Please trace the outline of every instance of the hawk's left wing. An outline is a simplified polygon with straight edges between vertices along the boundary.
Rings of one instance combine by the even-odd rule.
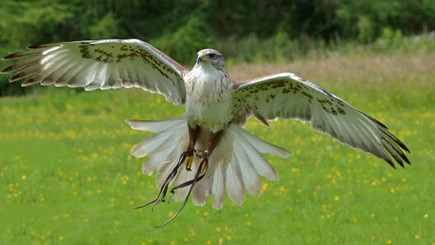
[[[388,131],[387,127],[377,120],[370,116],[358,110],[349,104],[319,87],[291,73],[284,73],[260,78],[244,83],[236,84],[234,94],[234,104],[237,109],[241,111],[246,111],[253,114],[262,120],[271,120],[276,118],[297,119],[310,122],[316,130],[327,133],[340,141],[353,147],[359,148],[378,157],[383,159],[393,167],[395,167],[388,153],[403,167],[403,161],[410,164],[408,159],[401,149],[409,152],[408,148],[396,137]]]

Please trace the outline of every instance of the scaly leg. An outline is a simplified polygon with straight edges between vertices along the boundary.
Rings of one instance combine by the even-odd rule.
[[[212,134],[207,142],[207,150],[203,152],[198,151],[196,152],[197,156],[202,158],[201,162],[195,175],[193,179],[185,182],[171,189],[171,193],[175,195],[175,190],[181,188],[185,187],[190,186],[189,190],[184,201],[182,205],[176,213],[167,221],[163,224],[156,227],[160,228],[165,226],[168,224],[178,216],[185,206],[187,202],[196,183],[204,177],[207,171],[208,167],[208,159],[211,154],[216,147],[222,136],[224,131],[223,130],[216,133]]]
[[[201,127],[197,126],[194,128],[193,128],[189,125],[188,124],[189,134],[189,142],[187,150],[183,153],[186,154],[186,163],[185,168],[187,171],[191,171],[191,166],[193,161],[194,153],[195,150],[194,149],[196,142],[200,132],[200,128]]]

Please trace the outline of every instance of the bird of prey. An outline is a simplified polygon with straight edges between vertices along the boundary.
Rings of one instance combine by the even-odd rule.
[[[360,111],[338,97],[292,73],[281,73],[242,82],[230,80],[223,55],[214,49],[203,49],[198,52],[195,66],[190,71],[146,42],[135,39],[117,40],[79,41],[30,46],[26,50],[6,56],[3,60],[14,60],[13,64],[3,69],[1,73],[16,73],[9,79],[11,83],[23,79],[22,87],[34,84],[75,87],[83,87],[86,91],[99,89],[140,88],[149,92],[163,94],[167,100],[177,105],[185,104],[185,116],[167,120],[155,121],[125,120],[132,129],[153,132],[154,136],[135,145],[131,153],[136,157],[148,156],[148,160],[143,166],[143,173],[150,175],[156,171],[159,193],[155,199],[142,207],[163,202],[167,199],[168,189],[175,200],[184,201],[180,208],[164,225],[174,219],[180,212],[192,193],[194,205],[204,205],[208,196],[214,196],[213,208],[222,208],[226,192],[233,203],[239,204],[243,202],[245,192],[253,195],[261,193],[260,175],[274,181],[279,178],[273,167],[263,158],[262,154],[272,154],[285,158],[291,155],[288,151],[257,138],[242,128],[251,115],[266,125],[275,118],[294,119],[310,122],[316,130],[327,133],[342,143],[360,149],[384,160],[395,169],[393,159],[401,166],[410,162],[405,154],[409,149],[378,120]]]

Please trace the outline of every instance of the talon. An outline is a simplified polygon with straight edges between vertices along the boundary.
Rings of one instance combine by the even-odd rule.
[[[187,171],[191,171],[191,168],[193,160],[193,155],[194,154],[190,155],[187,156],[185,162],[186,160],[185,164],[185,168]]]
[[[159,226],[155,226],[158,228],[162,228],[168,224],[178,216],[184,208],[189,198],[196,183],[202,179],[205,175],[207,170],[208,164],[208,159],[206,156],[201,162],[199,167],[199,171],[197,171],[193,179],[189,181],[187,181],[173,188],[170,192],[173,194],[175,193],[175,189],[184,188],[182,187],[190,186],[187,194],[185,199],[183,203],[176,213],[168,220],[163,224]]]
[[[208,157],[206,157],[208,156],[204,157],[202,161],[204,164],[201,164],[200,173],[205,173],[206,169],[208,165]]]
[[[169,174],[164,182],[160,188],[160,190],[158,194],[154,200],[146,204],[137,207],[134,209],[138,209],[143,208],[152,204],[153,204],[152,208],[151,209],[153,210],[155,206],[159,204],[160,203],[165,202],[165,198],[170,184],[172,180],[176,177],[178,170],[181,167],[189,153],[187,150],[186,152],[181,155],[179,160],[177,164],[172,170]],[[193,154],[193,151],[190,151],[190,154]]]

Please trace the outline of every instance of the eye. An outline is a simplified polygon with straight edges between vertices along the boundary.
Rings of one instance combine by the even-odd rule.
[[[212,53],[208,55],[210,56],[209,57],[212,59],[214,59],[216,56],[216,54]]]

